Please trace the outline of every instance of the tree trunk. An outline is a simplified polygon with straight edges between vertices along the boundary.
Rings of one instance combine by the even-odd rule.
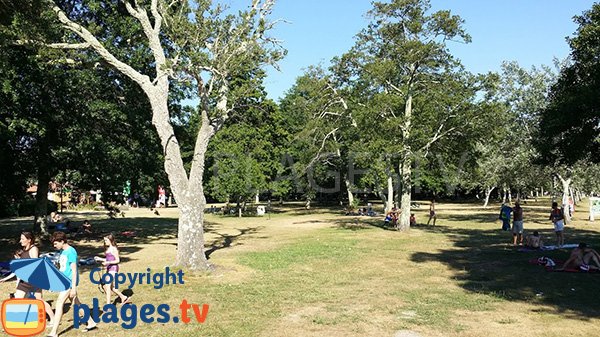
[[[569,189],[569,194],[570,198],[573,202],[575,205],[576,201],[574,195],[573,189],[571,186]],[[570,202],[567,203],[570,204]]]
[[[38,177],[36,197],[35,211],[34,218],[34,232],[39,233],[43,236],[47,236],[49,234],[47,225],[48,203],[48,189],[50,178],[45,166],[41,164],[38,168]]]
[[[411,186],[412,188],[411,175],[412,155],[409,143],[410,137],[412,114],[412,95],[409,91],[405,105],[404,112],[404,124],[402,129],[403,143],[403,157],[399,167],[402,191],[400,203],[401,212],[399,220],[397,224],[397,230],[404,231],[410,229],[411,194]]]
[[[389,212],[393,208],[394,202],[394,195],[393,180],[392,176],[389,176],[387,180],[387,201],[385,204],[385,213]]]
[[[507,189],[508,201],[511,205],[512,203],[512,192],[510,188],[510,187]]]
[[[160,80],[156,87],[144,88],[149,98],[153,111],[152,121],[160,138],[165,159],[164,164],[173,194],[178,202],[179,209],[178,236],[176,265],[194,270],[205,270],[211,268],[205,255],[203,222],[206,203],[203,187],[203,176],[205,164],[205,156],[210,138],[214,133],[214,128],[210,125],[207,112],[203,110],[201,114],[202,123],[198,133],[194,150],[194,157],[188,178],[182,159],[179,145],[170,121],[167,101],[169,89],[168,81],[165,77],[164,82]]]
[[[567,224],[571,222],[570,214],[569,213],[569,206],[568,202],[569,190],[571,182],[571,178],[565,179],[559,174],[557,175],[561,183],[563,188],[562,199],[562,204],[565,221]]]
[[[412,164],[410,156],[407,155],[402,161],[400,165],[401,165],[400,170],[402,182],[401,203],[400,207],[401,211],[399,220],[397,224],[397,229],[401,231],[407,231],[410,227],[411,198],[411,164]]]
[[[256,204],[260,203],[259,192],[257,189],[255,196],[255,204]]]
[[[490,196],[492,192],[495,188],[495,186],[491,187],[486,188],[485,194],[485,198],[483,207],[486,208],[487,208],[489,201]]]
[[[181,198],[176,195],[180,214],[178,224],[178,238],[176,264],[182,266],[197,270],[206,270],[211,267],[206,258],[204,247],[204,237],[203,226],[205,202],[203,194],[198,200],[192,197],[188,198]]]
[[[350,181],[347,176],[347,174],[344,174],[344,180],[347,192],[348,202],[348,206],[350,206],[354,205],[354,196],[352,190],[352,186]]]

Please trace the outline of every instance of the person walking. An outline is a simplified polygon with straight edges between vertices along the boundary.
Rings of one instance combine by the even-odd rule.
[[[510,222],[511,214],[513,210],[511,207],[504,203],[503,203],[501,207],[499,218],[502,222],[502,230],[504,231],[508,231],[511,229]]]
[[[42,289],[38,288],[31,284],[19,279],[14,295],[15,298],[28,298],[32,293],[35,298],[44,302],[45,310],[49,318],[48,326],[54,325],[54,313],[49,303],[43,300]],[[35,258],[39,258],[39,250],[35,243],[35,237],[32,232],[25,231],[20,234],[20,244],[22,248],[15,254],[15,258],[20,259]]]
[[[104,238],[105,258],[100,257],[96,256],[93,258],[97,261],[102,262],[102,264],[106,269],[106,273],[112,274],[112,278],[113,282],[109,284],[103,284],[102,286],[106,295],[106,304],[111,304],[111,293],[115,293],[121,300],[121,304],[125,304],[129,302],[130,298],[118,290],[114,286],[115,275],[119,270],[120,256],[116,241],[112,233],[105,236]]]
[[[68,297],[70,298],[74,304],[81,305],[77,292],[78,280],[79,282],[77,264],[78,260],[76,250],[67,241],[66,233],[59,231],[53,233],[51,240],[53,244],[54,248],[61,251],[59,258],[59,269],[65,276],[71,280],[71,287],[68,289],[59,293],[56,303],[56,307],[54,324],[48,337],[58,337],[58,330],[63,314],[63,306]],[[86,332],[97,328],[97,323],[90,317],[88,320],[86,328],[82,331]]]
[[[437,217],[436,214],[435,205],[435,201],[436,200],[432,199],[430,204],[429,211],[429,218],[427,224],[428,226],[433,218],[433,226],[435,226]]]

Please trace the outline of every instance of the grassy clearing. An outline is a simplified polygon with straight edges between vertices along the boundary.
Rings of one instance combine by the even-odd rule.
[[[125,330],[114,324],[105,324],[93,335],[128,336],[133,332],[147,336],[393,336],[398,330],[412,330],[423,336],[582,336],[595,335],[599,322],[600,274],[550,273],[526,261],[542,254],[518,252],[510,243],[511,235],[499,230],[496,206],[484,209],[472,204],[440,203],[437,227],[418,226],[407,233],[385,230],[379,227],[381,219],[340,216],[338,212],[324,209],[307,211],[292,207],[282,209],[270,218],[234,218],[209,215],[207,219],[207,245],[215,271],[211,273],[185,274],[185,286],[175,285],[156,290],[147,285],[133,287],[135,303],[169,304],[173,313],[183,298],[193,303],[207,303],[211,307],[205,324],[139,323],[134,330]],[[118,233],[125,230],[136,230],[136,238],[122,240],[123,270],[143,272],[148,268],[160,270],[174,262],[176,237],[176,209],[166,209],[158,217],[147,210],[131,210],[123,218],[111,221],[94,214],[83,214],[79,218],[94,216],[97,228]],[[549,200],[524,205],[526,231],[540,230],[546,241],[552,241],[552,225],[546,218]],[[586,222],[587,214],[581,211],[566,231],[567,242],[585,241],[600,248],[599,224]],[[17,219],[0,223],[7,252],[11,241],[26,224]],[[87,279],[88,270],[82,270],[82,301],[88,303],[102,295]],[[100,242],[75,242],[82,257],[102,252]],[[568,251],[553,251],[545,254],[555,258],[566,258]],[[415,210],[420,223],[426,220],[426,208]],[[8,293],[15,284],[0,285],[3,293]],[[68,329],[69,323],[63,322],[61,330]],[[75,331],[67,330],[64,335],[75,335]]]

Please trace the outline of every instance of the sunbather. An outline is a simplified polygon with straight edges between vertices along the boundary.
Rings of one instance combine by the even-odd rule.
[[[600,254],[593,249],[587,247],[587,244],[582,242],[577,248],[573,249],[569,258],[563,265],[562,267],[556,270],[563,270],[569,268],[575,268],[579,269],[583,271],[596,270],[600,270]]]

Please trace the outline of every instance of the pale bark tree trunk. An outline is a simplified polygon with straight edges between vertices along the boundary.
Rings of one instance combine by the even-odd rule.
[[[485,198],[483,207],[486,208],[488,207],[489,199],[492,192],[496,187],[494,186],[490,187],[487,187],[485,191]]]
[[[410,156],[406,156],[402,161],[400,165],[401,173],[402,185],[402,189],[400,205],[401,212],[400,217],[398,223],[398,230],[404,231],[410,228],[411,195],[411,161]]]
[[[569,195],[574,204],[576,203],[576,200],[574,196],[573,188],[571,186],[569,189]]]
[[[565,223],[569,223],[572,221],[571,220],[569,212],[569,205],[568,201],[570,185],[572,180],[571,178],[564,179],[560,174],[556,174],[559,179],[561,183],[563,188],[562,199],[561,204],[562,202],[563,211],[565,219]]]
[[[41,167],[45,165],[40,165],[38,168],[38,179],[36,197],[34,220],[34,232],[39,232],[43,236],[47,236],[48,234],[47,214],[48,210],[48,196],[50,177],[46,171],[46,167]]]
[[[352,190],[352,186],[348,178],[347,179],[347,175],[344,175],[344,179],[347,192],[348,202],[348,206],[352,206],[354,203],[354,196]]]
[[[348,201],[348,206],[352,206],[354,203],[354,196],[352,190],[352,185],[348,177],[348,173],[346,171],[343,175],[343,177],[347,193]],[[338,146],[336,150],[337,157],[338,156],[341,160],[342,156],[341,151]],[[337,138],[334,134],[334,139],[337,143]]]
[[[401,214],[397,226],[399,231],[405,231],[410,229],[411,196],[411,190],[412,186],[411,177],[412,155],[409,143],[411,127],[412,113],[412,94],[409,93],[406,102],[404,112],[404,124],[402,128],[402,133],[404,145],[401,162],[399,167],[402,191],[400,203]]]
[[[255,196],[255,204],[256,204],[260,203],[259,192],[257,189]]]
[[[390,175],[387,179],[387,202],[385,202],[385,213],[386,213],[392,210],[394,203],[394,192],[393,179]]]
[[[214,133],[214,129],[210,124],[206,110],[202,112],[202,123],[196,141],[192,166],[189,177],[184,168],[179,145],[174,135],[174,131],[170,123],[167,101],[169,89],[167,78],[163,81],[158,81],[156,87],[144,87],[145,91],[149,98],[153,111],[153,123],[161,141],[165,159],[164,167],[173,193],[178,202],[180,216],[178,226],[178,241],[176,263],[181,266],[199,270],[206,269],[210,267],[205,255],[203,223],[206,204],[203,188],[204,161],[209,141]]]
[[[511,205],[512,203],[512,192],[510,186],[507,190],[508,201]]]

